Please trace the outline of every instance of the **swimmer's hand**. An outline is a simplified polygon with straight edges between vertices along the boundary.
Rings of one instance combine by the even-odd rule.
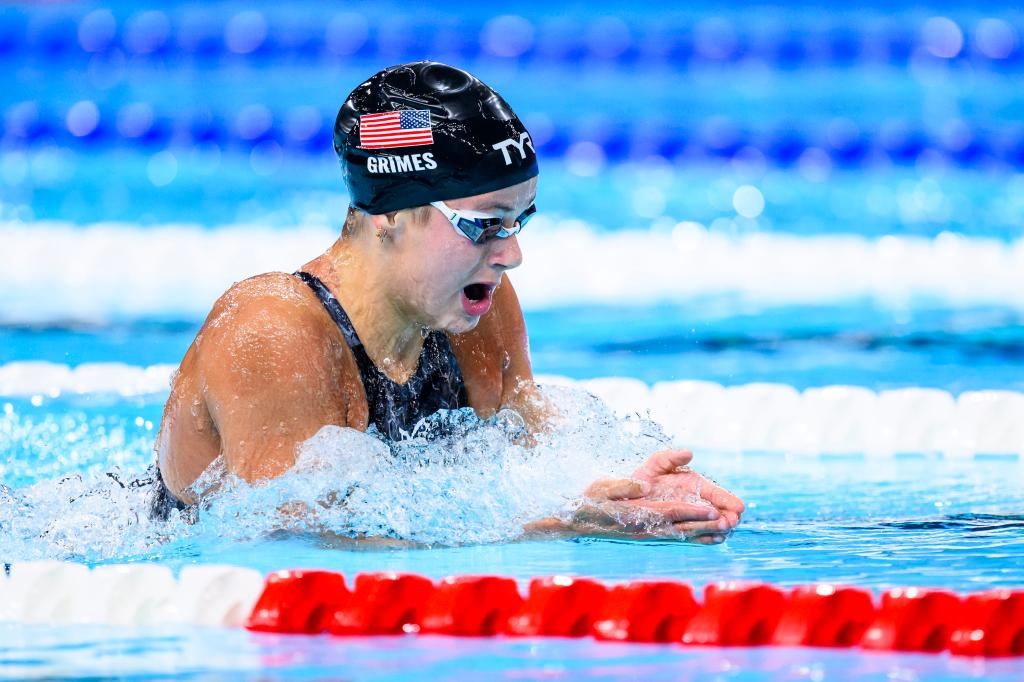
[[[741,499],[688,467],[694,455],[688,450],[671,449],[656,452],[639,468],[632,474],[634,478],[650,485],[650,492],[643,498],[647,500],[673,500],[694,502],[717,512],[717,516],[701,522],[676,522],[676,528],[690,538],[709,544],[721,542],[739,523],[745,506]]]
[[[625,534],[646,537],[678,537],[702,544],[719,544],[738,525],[745,506],[740,499],[688,467],[693,455],[686,450],[664,450],[654,454],[628,479],[608,479],[595,482],[585,492],[587,502],[576,512],[571,525],[571,531],[587,534]],[[550,521],[542,521],[531,525],[527,530],[549,532],[556,530]]]

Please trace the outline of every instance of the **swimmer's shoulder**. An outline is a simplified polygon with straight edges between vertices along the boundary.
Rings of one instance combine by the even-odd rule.
[[[225,337],[253,337],[243,339],[257,344],[268,341],[277,345],[292,344],[301,347],[305,338],[307,344],[334,337],[335,326],[316,296],[304,282],[293,275],[281,272],[271,272],[254,276],[235,283],[215,302],[197,338],[197,346],[201,347],[211,340],[223,341]]]
[[[295,444],[306,439],[327,423],[365,430],[368,419],[367,405],[355,362],[344,340],[317,297],[302,280],[284,273],[265,273],[234,284],[216,301],[174,377],[157,444],[158,462],[168,487],[178,497],[219,454],[224,457],[230,469],[248,480],[277,474],[293,464]]]
[[[216,300],[203,327],[217,326],[226,319],[236,322],[253,318],[266,317],[267,323],[275,327],[308,325],[312,326],[321,321],[318,314],[320,306],[319,301],[306,284],[296,276],[282,272],[268,272],[235,283]]]
[[[196,370],[203,375],[205,385],[226,386],[236,390],[271,388],[285,393],[298,393],[296,399],[322,399],[326,396],[344,396],[353,393],[350,384],[358,380],[358,369],[342,335],[312,290],[300,278],[281,272],[273,272],[255,276],[234,284],[215,303],[193,345]]]

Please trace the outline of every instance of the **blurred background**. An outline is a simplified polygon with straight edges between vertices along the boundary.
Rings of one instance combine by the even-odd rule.
[[[334,116],[348,92],[380,68],[425,57],[466,68],[497,89],[526,122],[541,158],[540,216],[522,236],[527,264],[512,276],[525,304],[536,371],[582,378],[618,375],[644,380],[705,379],[730,384],[769,380],[803,387],[839,383],[880,388],[916,385],[959,390],[1024,387],[1024,240],[1024,14],[1003,3],[844,4],[687,3],[686,9],[666,9],[665,3],[517,3],[496,9],[484,3],[455,2],[423,7],[398,3],[113,2],[6,3],[0,9],[0,364],[42,359],[72,367],[97,361],[142,366],[179,361],[213,301],[232,281],[270,269],[293,270],[326,248],[339,231],[347,199],[330,139]]]

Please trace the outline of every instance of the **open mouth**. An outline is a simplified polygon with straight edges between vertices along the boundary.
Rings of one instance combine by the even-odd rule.
[[[464,287],[463,292],[468,300],[472,302],[481,301],[488,298],[493,288],[489,285],[481,283],[475,283]]]
[[[483,315],[490,309],[492,302],[492,296],[495,286],[487,283],[474,283],[463,288],[461,295],[462,307],[467,314],[474,317]]]

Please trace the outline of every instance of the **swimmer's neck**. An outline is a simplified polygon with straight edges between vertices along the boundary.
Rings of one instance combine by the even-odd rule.
[[[385,265],[374,262],[377,253],[357,235],[354,239],[348,236],[338,240],[322,255],[303,266],[302,270],[317,276],[335,296],[348,316],[370,359],[386,376],[399,383],[405,383],[416,371],[424,342],[422,322],[414,317],[414,312],[390,289],[395,278],[389,277]]]

